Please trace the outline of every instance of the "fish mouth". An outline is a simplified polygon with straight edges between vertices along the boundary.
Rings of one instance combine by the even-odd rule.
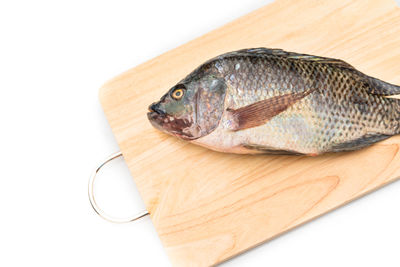
[[[164,118],[166,118],[166,116],[156,112],[157,111],[151,111],[147,113],[147,116],[150,122],[155,128],[164,132],[168,132],[163,128],[164,122]]]
[[[171,122],[171,117],[167,114],[154,111],[147,112],[147,116],[151,124],[157,129],[165,133],[175,135],[180,137],[180,133],[174,129],[174,125],[172,121]]]
[[[163,113],[164,114],[161,114],[155,111],[151,111],[147,113],[147,116],[151,124],[157,129],[167,134],[175,136],[185,140],[191,140],[195,139],[193,136],[188,133],[184,133],[182,130],[183,126],[179,124],[180,119],[175,119],[167,114]]]

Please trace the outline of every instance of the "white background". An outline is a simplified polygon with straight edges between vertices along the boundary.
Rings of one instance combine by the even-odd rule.
[[[105,81],[126,70],[188,41],[270,2],[257,0],[145,1],[0,1],[0,112],[1,116],[0,221],[0,266],[169,266],[170,264],[149,218],[131,224],[117,225],[102,220],[92,211],[87,198],[87,179],[95,165],[118,148],[98,101],[98,89]],[[382,189],[252,250],[223,264],[230,266],[400,266],[399,250],[400,246],[400,182],[396,182]],[[144,208],[122,159],[104,171],[98,180],[97,194],[100,205],[107,211],[116,215],[127,215]]]

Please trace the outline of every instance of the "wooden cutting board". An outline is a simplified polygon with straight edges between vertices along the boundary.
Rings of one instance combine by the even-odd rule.
[[[277,0],[277,1],[130,70],[105,84],[100,91],[100,97],[104,110],[159,236],[174,266],[206,266],[216,264],[327,212],[396,179],[400,174],[400,137],[394,137],[364,150],[349,153],[325,155],[311,158],[302,156],[233,155],[214,152],[179,140],[162,133],[152,127],[146,117],[148,105],[157,100],[173,85],[206,60],[220,54],[238,49],[256,47],[282,48],[286,50],[343,59],[365,73],[400,85],[400,11],[393,0],[368,0],[302,1]]]

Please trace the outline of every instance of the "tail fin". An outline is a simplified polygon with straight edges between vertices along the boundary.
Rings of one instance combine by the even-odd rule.
[[[395,126],[394,125],[395,133],[396,134],[400,134],[400,98],[397,98],[397,95],[396,98],[392,97],[390,97],[391,99],[389,100],[393,102],[393,106],[395,110],[394,112],[394,116],[395,118],[393,122],[394,122]]]

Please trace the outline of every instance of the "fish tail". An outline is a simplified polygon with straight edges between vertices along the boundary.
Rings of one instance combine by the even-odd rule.
[[[389,102],[385,102],[391,106],[386,112],[390,112],[392,114],[388,119],[392,122],[388,125],[386,127],[383,131],[392,133],[390,135],[395,135],[400,134],[400,86],[388,83],[378,79],[369,76],[369,81],[372,86],[368,90],[370,94],[374,95],[378,95],[385,98]]]
[[[396,135],[400,134],[400,99],[396,96],[384,96],[385,100],[385,105],[386,107],[381,111],[384,119],[382,120],[383,124],[381,124],[382,130],[381,128],[381,132],[387,134],[392,135]]]
[[[395,112],[395,117],[394,122],[395,120],[395,127],[394,125],[395,133],[393,134],[400,134],[400,99],[394,98],[390,99],[394,102]]]

